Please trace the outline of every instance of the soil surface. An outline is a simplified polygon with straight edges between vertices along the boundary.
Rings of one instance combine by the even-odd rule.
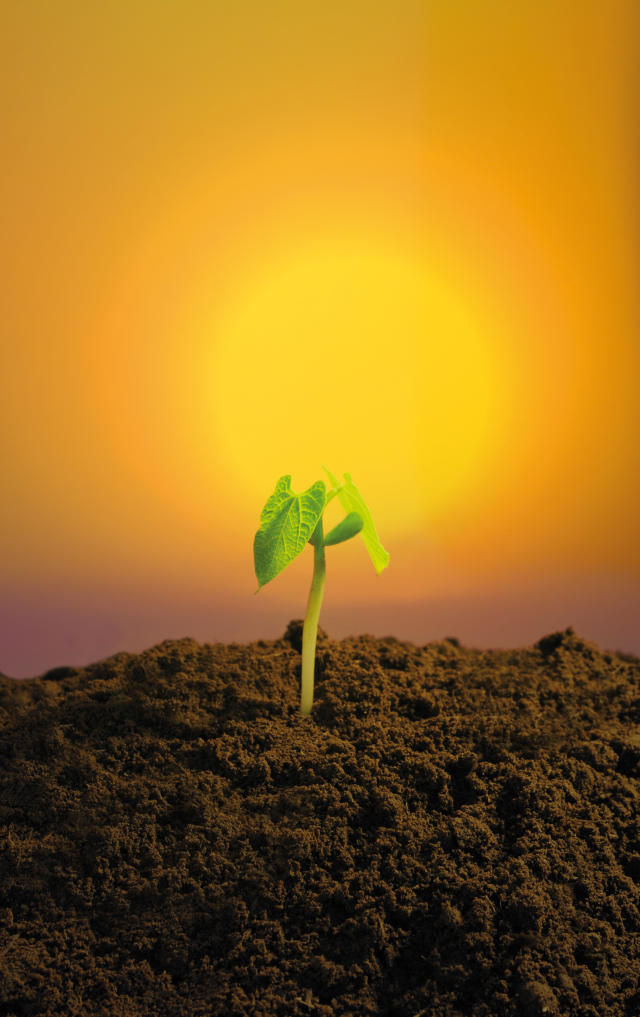
[[[480,651],[461,647],[455,639],[423,645],[364,636],[335,641],[319,633],[315,701],[311,718],[299,715],[301,622],[291,622],[283,638],[246,645],[167,641],[139,655],[123,653],[84,668],[60,668],[28,681],[0,677],[0,1017],[178,1017],[637,1017],[640,1013],[640,658],[604,652],[567,629],[522,650]]]

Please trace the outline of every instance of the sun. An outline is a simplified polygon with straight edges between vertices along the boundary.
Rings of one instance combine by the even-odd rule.
[[[469,294],[422,249],[382,236],[334,231],[323,236],[282,244],[262,252],[243,268],[203,328],[210,354],[205,370],[212,408],[212,426],[219,452],[239,489],[239,496],[250,504],[262,503],[280,474],[292,472],[294,489],[301,489],[323,475],[319,464],[326,463],[334,472],[351,471],[373,497],[380,517],[393,520],[394,531],[413,532],[474,485],[493,449],[501,384],[492,327]]]

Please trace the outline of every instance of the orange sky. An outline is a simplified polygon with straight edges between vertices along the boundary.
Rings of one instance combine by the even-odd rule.
[[[363,630],[424,641],[452,633],[481,645],[515,645],[569,624],[606,645],[640,651],[639,465],[636,153],[638,6],[631,0],[554,5],[540,2],[325,4],[320,11],[295,3],[218,5],[135,2],[12,6],[1,40],[3,187],[0,440],[5,492],[0,504],[0,556],[3,568],[0,670],[18,676],[186,634],[208,641],[276,636],[304,609],[311,569],[310,551],[255,597],[251,545],[262,505],[283,472],[299,490],[321,477],[320,464],[351,473],[370,503],[391,565],[377,577],[359,540],[331,551],[322,623],[335,636]]]

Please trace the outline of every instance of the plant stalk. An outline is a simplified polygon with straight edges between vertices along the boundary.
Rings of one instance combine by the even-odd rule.
[[[325,555],[322,519],[321,517],[310,540],[314,549],[314,567],[303,630],[302,651],[301,705],[300,710],[302,715],[309,715],[312,709],[314,688],[314,672],[318,622],[323,598],[326,570]]]

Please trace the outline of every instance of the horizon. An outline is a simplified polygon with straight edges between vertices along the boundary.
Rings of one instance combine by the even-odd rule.
[[[602,595],[595,590],[583,589],[579,599],[574,591],[573,608],[562,608],[562,591],[550,598],[547,590],[523,591],[519,597],[495,597],[480,603],[473,598],[444,599],[412,604],[399,628],[386,621],[386,605],[361,602],[348,606],[332,603],[330,594],[326,597],[319,624],[329,637],[338,640],[351,636],[370,635],[376,638],[391,637],[420,646],[454,637],[464,649],[505,650],[531,647],[543,637],[572,628],[578,637],[598,645],[601,651],[640,656],[640,636],[637,625],[637,608],[634,602],[610,588],[604,599],[608,614],[617,616],[617,628],[602,620]],[[100,597],[93,606],[86,601],[82,610],[71,611],[59,603],[55,611],[49,603],[29,615],[30,631],[17,626],[24,613],[18,608],[15,615],[17,633],[13,652],[5,655],[11,667],[0,667],[4,676],[19,679],[37,677],[58,667],[84,667],[122,652],[139,654],[167,640],[190,638],[200,643],[247,643],[281,639],[290,621],[303,619],[307,590],[297,605],[292,600],[264,603],[257,614],[243,621],[237,604],[185,603],[179,612],[156,605],[156,611],[147,609],[136,616],[133,603],[116,604],[110,597],[108,610]],[[31,646],[31,655],[25,654],[25,645]],[[11,615],[5,607],[5,619]]]

